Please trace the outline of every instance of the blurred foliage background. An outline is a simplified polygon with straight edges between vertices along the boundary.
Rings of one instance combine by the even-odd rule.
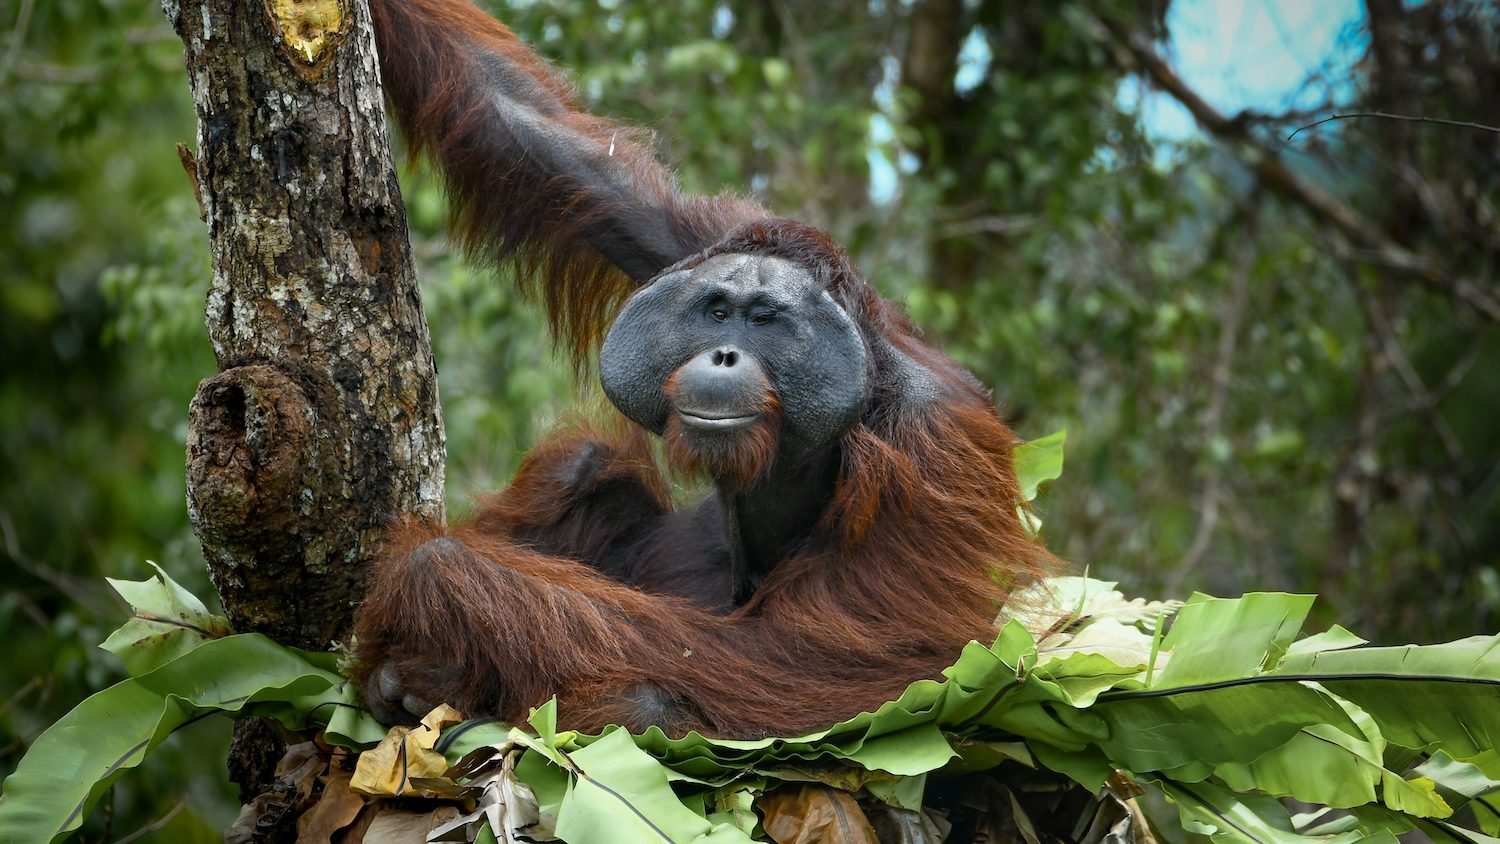
[[[1244,15],[1246,3],[974,0],[865,0],[794,5],[783,0],[529,0],[495,11],[570,73],[598,111],[652,129],[690,191],[745,190],[779,212],[826,226],[848,245],[871,280],[986,382],[1023,437],[1068,428],[1068,472],[1044,500],[1045,535],[1062,556],[1143,595],[1271,589],[1321,592],[1321,615],[1382,641],[1435,640],[1494,630],[1500,610],[1500,366],[1497,193],[1500,135],[1485,129],[1368,118],[1289,132],[1333,111],[1380,111],[1500,126],[1500,13],[1493,2],[1366,0],[1293,97],[1223,113],[1200,101],[1185,132],[1163,133],[1153,110],[1191,108],[1194,81],[1174,74],[1174,53],[1231,48],[1174,31],[1182,9]],[[207,242],[173,144],[195,137],[178,41],[152,5],[109,0],[0,0],[0,562],[0,777],[53,718],[121,673],[96,646],[124,615],[102,577],[143,578],[150,557],[200,594],[210,593],[182,499],[187,400],[214,366],[201,328]],[[444,201],[421,168],[402,174],[440,368],[454,515],[471,492],[502,484],[530,443],[584,391],[552,355],[534,308],[451,254],[443,233]],[[236,810],[221,769],[228,728],[211,720],[178,737],[89,821],[83,840],[123,840],[144,828],[160,841],[216,841]]]

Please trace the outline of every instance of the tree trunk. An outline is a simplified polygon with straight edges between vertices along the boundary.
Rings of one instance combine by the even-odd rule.
[[[197,160],[183,151],[208,224],[214,268],[207,303],[207,327],[221,373],[202,382],[191,405],[187,457],[189,514],[226,612],[238,631],[259,631],[284,644],[320,650],[347,634],[384,529],[395,517],[440,522],[443,518],[443,435],[432,354],[407,240],[406,221],[393,168],[368,8],[362,0],[163,0],[164,10],[182,40],[199,123]],[[243,793],[265,783],[252,735],[240,730],[230,768]]]

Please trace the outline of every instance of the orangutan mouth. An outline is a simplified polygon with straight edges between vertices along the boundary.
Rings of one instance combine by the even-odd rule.
[[[688,427],[705,431],[728,431],[747,427],[753,424],[763,414],[759,413],[744,415],[725,416],[691,412],[679,409],[677,412],[682,423]]]

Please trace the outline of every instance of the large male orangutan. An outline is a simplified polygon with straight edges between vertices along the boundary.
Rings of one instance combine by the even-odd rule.
[[[540,292],[556,335],[578,358],[598,351],[603,390],[625,419],[607,430],[574,432],[543,444],[526,459],[513,484],[456,528],[409,528],[396,532],[357,621],[358,677],[379,717],[401,721],[446,701],[467,714],[517,719],[555,694],[563,726],[591,731],[608,724],[747,738],[809,731],[877,706],[917,679],[937,676],[969,640],[991,640],[998,608],[1013,587],[1036,576],[1050,558],[1023,527],[1011,453],[1018,440],[997,416],[989,394],[967,371],[925,343],[899,309],[880,297],[826,233],[737,198],[688,196],[628,131],[578,109],[568,90],[513,33],[463,0],[373,0],[384,83],[406,137],[442,169],[461,241],[474,256],[515,265],[525,284]],[[707,473],[716,491],[694,509],[674,510],[646,435],[663,436],[670,469]]]

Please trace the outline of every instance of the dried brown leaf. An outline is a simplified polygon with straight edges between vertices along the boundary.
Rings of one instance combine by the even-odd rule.
[[[417,790],[411,783],[412,778],[442,778],[449,766],[442,754],[433,749],[443,727],[463,721],[462,715],[444,704],[430,712],[417,727],[393,727],[381,744],[360,755],[350,786],[354,792],[371,796],[405,796]]]
[[[352,824],[335,834],[332,844],[360,844],[364,842],[366,833],[376,818],[386,810],[386,805],[379,800],[365,804]]]
[[[320,799],[298,819],[298,831],[297,844],[331,844],[334,834],[352,824],[365,804],[364,798],[350,790],[351,773],[335,771],[324,778],[325,785]]]
[[[329,756],[320,750],[314,742],[308,741],[289,746],[276,768],[275,782],[272,789],[254,798],[250,803],[243,805],[237,819],[225,832],[226,844],[245,844],[264,834],[265,829],[285,823],[289,826],[292,818],[302,811],[311,800],[319,777],[329,768]]]
[[[784,789],[762,796],[756,804],[763,817],[762,826],[777,844],[878,844],[877,836],[870,822],[851,794],[823,786],[810,785],[799,788]]]
[[[262,819],[273,813],[284,813],[287,809],[287,796],[285,793],[267,792],[253,798],[251,802],[243,805],[237,818],[225,832],[225,844],[249,844],[253,839],[256,828],[261,824]]]
[[[890,806],[876,806],[867,810],[867,816],[876,830],[880,841],[884,844],[941,844],[946,841],[952,828],[944,813],[927,809],[916,811]]]
[[[376,817],[365,832],[362,844],[427,844],[429,832],[453,820],[460,815],[460,810],[453,806],[441,806],[429,812],[414,812],[386,810]]]
[[[315,789],[319,776],[328,770],[330,759],[328,755],[320,751],[315,741],[307,741],[289,746],[282,759],[278,762],[276,770],[276,781],[278,786],[289,786],[297,795],[299,801],[308,799]]]

